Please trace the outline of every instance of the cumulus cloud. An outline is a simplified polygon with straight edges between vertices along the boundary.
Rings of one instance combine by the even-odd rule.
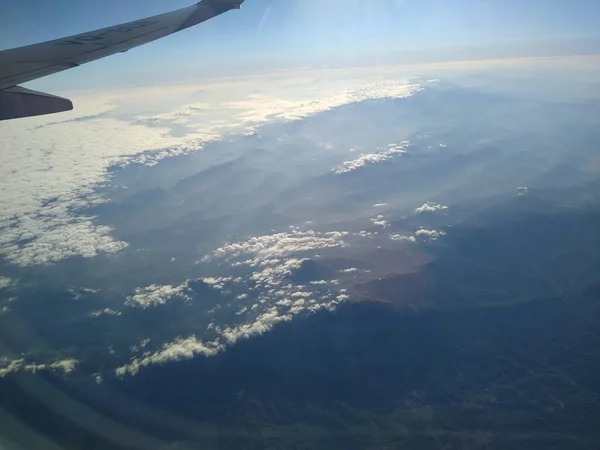
[[[129,306],[135,306],[143,308],[147,308],[153,306],[163,305],[172,299],[186,300],[190,300],[190,296],[186,292],[188,288],[188,283],[186,282],[179,286],[163,285],[152,285],[141,288],[136,288],[134,295],[130,296],[126,299],[125,304]]]
[[[428,202],[415,209],[415,212],[419,213],[440,211],[448,209],[448,207],[440,204],[437,204],[432,202]]]
[[[305,312],[309,313],[324,309],[332,309],[346,298],[337,298],[339,293],[331,292],[325,279],[302,285],[291,283],[290,275],[301,266],[306,256],[314,257],[315,252],[344,246],[348,233],[339,231],[321,232],[294,228],[289,232],[254,237],[244,241],[228,243],[212,252],[204,261],[225,261],[237,267],[246,266],[250,273],[241,277],[204,277],[202,282],[219,289],[227,283],[233,283],[230,294],[232,302],[225,301],[220,305],[222,310],[232,312],[224,322],[219,318],[211,316],[207,332],[213,333],[209,344],[204,343],[200,346],[192,345],[200,353],[208,355],[215,353],[238,341],[270,330],[275,324],[291,320],[293,316]],[[138,289],[126,302],[144,307],[165,303],[173,298],[185,298],[190,281],[177,286],[151,286]],[[160,352],[135,358],[132,363],[118,369],[118,374],[134,373],[146,365],[173,359],[173,354],[178,359],[181,352],[172,350],[182,348],[182,341],[166,345]],[[185,351],[185,355],[191,356],[194,352]],[[247,292],[239,291],[246,288]]]
[[[215,252],[204,260],[223,259],[237,266],[246,266],[253,270],[248,280],[254,285],[254,290],[259,289],[265,292],[263,300],[268,300],[274,303],[289,296],[297,295],[298,288],[290,284],[289,277],[296,270],[300,268],[305,256],[314,257],[315,252],[325,249],[342,247],[346,245],[344,240],[350,233],[337,231],[321,233],[316,231],[295,229],[290,232],[254,237],[242,242],[228,243],[214,251]],[[313,284],[314,288],[318,288],[319,284]]]
[[[321,280],[305,285],[297,285],[291,282],[290,276],[307,259],[302,256],[314,256],[315,252],[325,249],[342,247],[349,233],[337,231],[321,232],[294,228],[289,232],[254,237],[244,241],[228,243],[212,252],[204,261],[225,261],[238,267],[246,266],[250,273],[241,277],[205,277],[200,279],[214,289],[222,290],[226,284],[231,283],[231,292],[224,292],[225,298],[230,295],[232,302],[226,301],[219,305],[222,310],[232,312],[225,321],[211,315],[212,311],[208,311],[211,323],[207,330],[213,334],[208,343],[195,340],[180,340],[167,344],[157,352],[135,357],[132,362],[118,369],[118,374],[135,373],[143,366],[186,357],[199,353],[209,356],[242,339],[268,331],[277,323],[291,320],[293,316],[305,312],[313,312],[323,309],[333,309],[344,298],[338,299],[336,292],[330,292],[327,281]],[[136,289],[134,294],[127,298],[126,304],[144,308],[164,304],[174,299],[189,300],[190,279],[178,286],[166,285],[154,285]]]
[[[128,247],[127,243],[113,239],[111,235],[112,227],[94,225],[91,220],[84,217],[75,218],[64,221],[53,218],[43,218],[36,214],[35,218],[23,216],[19,218],[18,225],[5,228],[0,224],[0,230],[5,230],[0,237],[0,252],[8,252],[7,259],[14,263],[22,266],[46,264],[77,256],[91,258],[101,254],[118,252]],[[26,230],[20,227],[25,226]]]
[[[138,373],[140,369],[152,364],[163,364],[172,361],[178,361],[190,359],[197,355],[213,356],[220,350],[220,346],[214,342],[201,342],[193,335],[187,338],[177,338],[172,342],[164,344],[161,349],[153,353],[149,352],[138,358],[133,358],[131,363],[125,365],[117,368],[115,372],[117,376],[123,376],[127,374],[134,375]]]
[[[256,265],[260,264],[269,265],[272,261],[276,264],[280,263],[282,257],[286,257],[292,254],[313,251],[319,249],[341,247],[345,245],[343,239],[349,233],[336,231],[332,232],[322,233],[310,230],[306,231],[294,230],[291,232],[286,232],[250,238],[249,240],[235,243],[228,243],[218,249],[213,253],[213,257],[221,257],[229,260],[251,255],[252,259],[246,260],[251,265]]]
[[[443,231],[432,230],[421,228],[415,232],[415,236],[431,240],[436,240],[445,235],[446,233]]]
[[[214,330],[219,334],[213,341],[203,342],[192,336],[185,338],[178,338],[171,342],[162,345],[160,349],[154,352],[146,351],[140,356],[132,358],[131,362],[115,369],[116,376],[133,375],[138,373],[140,369],[153,364],[162,364],[172,361],[191,359],[198,355],[213,356],[239,341],[268,332],[279,323],[291,321],[294,315],[305,311],[314,312],[324,309],[332,310],[341,302],[348,301],[349,295],[341,293],[334,298],[322,303],[318,303],[312,299],[305,298],[281,300],[275,305],[260,313],[251,321],[234,326],[218,327],[211,323],[207,329]],[[283,314],[279,310],[280,306],[287,310]],[[144,348],[135,348],[134,351],[140,352]],[[257,310],[259,306],[255,305],[251,310]],[[17,370],[13,366],[9,366],[11,371]],[[0,370],[0,376],[4,375],[1,368]]]
[[[386,228],[390,226],[389,222],[385,220],[383,215],[379,215],[375,218],[372,218],[371,221],[375,226],[380,226],[385,229]]]
[[[222,334],[226,342],[231,345],[241,339],[247,339],[252,336],[262,334],[270,330],[277,323],[290,320],[293,318],[288,314],[284,315],[280,315],[276,307],[274,307],[257,317],[255,321],[232,328],[226,328]]]
[[[410,142],[406,141],[402,141],[400,144],[392,144],[387,147],[378,150],[377,152],[368,154],[363,154],[358,158],[345,162],[333,171],[337,174],[341,174],[351,172],[367,165],[382,162],[390,159],[397,155],[404,154],[410,146]]]

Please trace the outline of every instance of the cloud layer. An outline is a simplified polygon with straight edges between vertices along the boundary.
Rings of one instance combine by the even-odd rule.
[[[114,239],[112,228],[95,224],[95,218],[77,212],[88,205],[103,202],[95,193],[95,187],[108,181],[108,166],[134,161],[151,165],[164,158],[201,150],[205,144],[231,132],[243,132],[273,120],[291,120],[301,118],[342,105],[367,99],[407,97],[421,88],[416,84],[394,77],[374,83],[367,77],[358,81],[349,74],[338,74],[337,78],[325,77],[316,71],[314,83],[279,75],[256,79],[244,79],[183,86],[164,86],[159,89],[147,88],[73,96],[77,103],[77,110],[59,116],[41,117],[3,123],[0,145],[0,189],[3,194],[0,200],[0,256],[20,266],[47,264],[75,256],[91,257],[124,250],[128,244]],[[173,127],[185,127],[184,135],[173,135]],[[154,115],[142,115],[140,110],[160,110]],[[201,101],[192,100],[199,92],[206,98]]]

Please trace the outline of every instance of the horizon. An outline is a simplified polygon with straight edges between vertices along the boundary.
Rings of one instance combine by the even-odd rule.
[[[246,75],[273,71],[339,67],[406,65],[519,58],[594,55],[600,53],[600,35],[592,20],[600,11],[600,4],[590,0],[581,0],[575,7],[564,0],[535,0],[524,6],[513,0],[507,2],[462,0],[452,5],[436,0],[418,3],[401,0],[387,0],[366,5],[355,0],[284,2],[280,0],[247,0],[240,11],[235,10],[188,30],[136,49],[126,55],[117,55],[76,69],[27,84],[35,88],[63,91],[69,89],[91,89],[180,82],[189,80]],[[73,0],[61,0],[60,7],[37,0],[25,4],[11,0],[4,7],[9,12],[0,19],[0,49],[7,49],[67,36],[150,16],[190,5],[190,1],[178,0],[171,2],[133,0],[124,5],[116,0],[108,0],[101,5]],[[155,63],[160,54],[160,65]]]

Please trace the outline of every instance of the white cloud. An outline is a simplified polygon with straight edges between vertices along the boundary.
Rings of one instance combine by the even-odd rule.
[[[144,308],[166,304],[171,299],[189,300],[190,298],[186,291],[188,287],[188,282],[178,286],[164,285],[152,285],[141,288],[136,288],[135,294],[127,298],[125,304],[129,306],[136,306]]]
[[[53,117],[36,118],[2,124],[2,138],[0,146],[0,255],[19,265],[44,264],[77,255],[90,257],[102,253],[119,251],[126,246],[110,237],[112,230],[108,227],[95,225],[91,217],[82,216],[73,212],[77,208],[101,201],[94,194],[94,186],[106,179],[106,167],[126,157],[149,149],[167,147],[176,143],[173,139],[163,138],[161,130],[150,130],[108,118],[87,122],[71,122],[38,129],[35,125],[57,120]],[[100,112],[112,109],[108,103],[91,100],[93,112]],[[81,111],[85,115],[86,103],[83,99]],[[72,112],[65,117],[76,117]]]
[[[416,242],[416,240],[415,236],[409,236],[397,234],[392,234],[389,236],[391,240],[401,241]]]
[[[247,339],[254,335],[262,334],[270,330],[277,323],[285,321],[289,321],[293,318],[288,314],[280,316],[275,306],[258,317],[255,321],[232,328],[226,328],[222,334],[227,343],[231,345],[242,339]]]
[[[343,239],[349,233],[336,231],[325,233],[321,233],[309,230],[305,231],[295,230],[291,232],[279,233],[251,238],[246,241],[234,243],[228,243],[214,252],[212,257],[219,257],[228,259],[252,256],[252,259],[244,261],[254,265],[262,264],[268,265],[280,263],[282,257],[286,257],[293,254],[309,252],[319,249],[341,247],[345,245]]]
[[[43,116],[2,123],[0,150],[0,255],[21,266],[49,263],[78,255],[89,257],[123,250],[127,244],[115,240],[110,227],[96,225],[94,218],[83,216],[75,211],[84,206],[103,201],[94,194],[95,187],[107,180],[109,166],[133,161],[151,165],[164,158],[201,150],[205,144],[232,132],[244,132],[269,121],[298,119],[345,104],[370,99],[408,97],[422,88],[391,73],[382,80],[380,74],[367,74],[357,77],[347,72],[307,71],[301,79],[280,73],[254,77],[172,86],[129,88],[110,92],[64,93],[78,105],[74,111],[55,116]],[[186,127],[187,133],[183,138],[170,135],[173,124]],[[156,109],[156,114],[146,117],[139,112]],[[314,83],[305,83],[306,77],[312,77]]]
[[[301,259],[296,259],[292,258],[284,262],[277,266],[269,267],[256,271],[251,275],[250,279],[264,288],[271,287],[279,287],[281,283],[285,283],[287,278],[292,272],[300,267],[303,260]]]
[[[430,202],[428,202],[415,209],[415,212],[419,213],[440,211],[448,209],[448,207],[443,205]]]
[[[199,353],[211,355],[241,339],[266,332],[279,322],[291,320],[294,315],[304,312],[314,312],[320,309],[334,309],[341,300],[336,299],[336,293],[319,294],[319,302],[314,300],[309,287],[326,284],[324,280],[311,284],[300,286],[290,282],[289,276],[300,267],[305,259],[298,256],[324,249],[345,246],[343,239],[349,234],[344,232],[334,232],[322,233],[295,229],[290,232],[256,237],[237,243],[229,243],[214,251],[208,259],[224,260],[233,265],[247,266],[251,271],[248,275],[236,278],[228,277],[205,277],[201,280],[215,288],[231,281],[235,281],[235,289],[244,288],[255,291],[259,296],[252,296],[252,304],[248,302],[251,296],[246,293],[231,294],[237,300],[219,305],[222,309],[231,311],[231,315],[225,321],[217,322],[215,317],[210,318],[213,325],[208,331],[213,333],[210,344],[202,343],[203,347],[195,346]],[[129,305],[145,307],[164,304],[172,299],[188,299],[189,280],[178,286],[164,286],[154,285],[136,289],[135,293],[125,301]],[[131,363],[118,369],[118,374],[135,373],[143,366],[169,360],[181,353],[182,341],[170,344],[157,353],[144,355],[134,358]],[[190,355],[188,346],[183,346],[186,355]]]
[[[409,141],[403,141],[398,144],[392,144],[374,153],[367,154],[363,154],[358,158],[342,163],[342,165],[334,169],[335,173],[340,174],[351,172],[367,165],[382,162],[390,159],[397,155],[404,154],[410,146]]]
[[[127,374],[134,375],[138,373],[140,369],[152,364],[163,364],[172,361],[178,361],[190,359],[197,355],[214,356],[220,350],[220,346],[214,342],[208,342],[204,343],[200,341],[194,336],[186,338],[177,338],[172,342],[164,344],[160,350],[154,353],[145,353],[142,357],[132,359],[131,363],[117,368],[115,372],[117,376],[123,376]]]
[[[386,228],[390,226],[389,222],[385,220],[383,215],[380,215],[375,218],[372,218],[371,221],[375,226],[380,226],[385,229]]]
[[[0,290],[11,286],[12,285],[12,281],[10,278],[6,277],[1,277],[0,275]]]
[[[421,228],[415,232],[415,235],[419,237],[425,238],[431,240],[436,240],[445,235],[446,233],[443,231],[432,230]]]
[[[99,317],[104,315],[113,316],[118,316],[122,315],[122,313],[109,308],[99,310],[95,311],[94,310],[91,314],[92,317]]]
[[[341,270],[338,272],[345,273],[349,273],[356,272],[359,270],[356,268],[349,268]]]
[[[44,371],[61,372],[65,374],[73,372],[79,363],[79,361],[75,359],[66,359],[47,364],[39,364],[28,362],[24,359],[18,359],[10,360],[4,357],[5,358],[0,358],[0,379],[11,373],[22,372],[26,372],[35,373],[39,371]]]
[[[294,271],[300,268],[305,256],[314,257],[314,253],[323,249],[343,247],[345,244],[344,239],[349,233],[337,231],[322,233],[309,230],[305,231],[295,228],[290,232],[279,233],[251,238],[245,241],[234,243],[228,243],[214,251],[212,255],[204,260],[217,259],[223,259],[236,266],[247,266],[254,270],[248,280],[264,293],[260,301],[260,310],[291,297],[304,296],[310,296],[310,293],[297,292],[298,288],[290,284],[289,277]],[[251,307],[248,313],[255,313],[257,308]]]
[[[207,277],[202,279],[203,282],[207,284],[212,286],[225,284],[226,283],[232,281],[232,277]]]

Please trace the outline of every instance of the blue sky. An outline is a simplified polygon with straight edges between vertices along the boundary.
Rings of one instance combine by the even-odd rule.
[[[173,69],[194,74],[259,70],[282,66],[339,64],[373,60],[394,63],[454,59],[594,52],[600,48],[600,1],[595,0],[247,0],[241,11],[234,11],[195,28],[124,55],[117,56],[78,70],[79,74],[60,74],[65,84],[83,77],[111,80],[113,67],[123,68],[126,79],[174,78]],[[191,4],[191,0],[26,0],[4,0],[0,17],[0,48],[8,48],[69,35],[144,17]],[[162,63],[157,68],[158,54]]]

